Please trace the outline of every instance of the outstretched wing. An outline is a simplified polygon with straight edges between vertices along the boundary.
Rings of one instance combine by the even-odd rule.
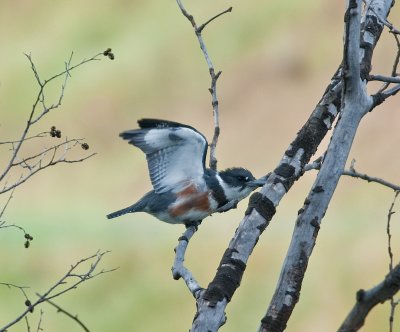
[[[151,181],[156,192],[161,193],[170,190],[181,189],[183,185],[189,182],[199,184],[203,182],[203,176],[205,168],[205,159],[207,151],[207,142],[204,136],[195,129],[189,126],[174,122],[164,120],[152,119],[143,119],[138,121],[140,129],[124,131],[119,135],[131,144],[141,149],[146,155]]]

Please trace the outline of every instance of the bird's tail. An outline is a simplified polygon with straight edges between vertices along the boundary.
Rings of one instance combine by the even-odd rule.
[[[138,204],[134,204],[134,205],[128,207],[114,212],[107,215],[107,218],[110,219],[118,217],[128,213],[131,213],[140,211],[140,209],[138,209]]]

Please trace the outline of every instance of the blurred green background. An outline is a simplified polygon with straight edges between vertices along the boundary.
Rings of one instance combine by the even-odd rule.
[[[3,0],[0,13],[0,141],[19,138],[38,88],[24,53],[30,53],[43,79],[59,72],[73,50],[75,63],[111,47],[116,59],[89,63],[73,72],[67,87],[62,107],[50,114],[36,125],[32,133],[48,130],[53,125],[62,130],[63,136],[85,138],[96,156],[81,164],[61,165],[45,170],[17,189],[3,219],[23,227],[35,238],[30,248],[25,250],[22,233],[11,229],[1,230],[0,281],[30,286],[29,295],[34,299],[34,291],[43,292],[64,274],[72,263],[101,249],[110,250],[101,267],[119,269],[88,282],[56,300],[59,305],[79,316],[91,331],[188,331],[195,312],[195,303],[183,282],[172,280],[170,269],[173,259],[173,249],[184,227],[165,224],[143,214],[129,215],[112,222],[104,218],[106,214],[134,202],[151,187],[143,154],[117,138],[120,131],[136,127],[136,120],[143,117],[160,117],[193,125],[211,139],[212,119],[208,71],[191,27],[173,1],[107,0],[89,1]],[[233,12],[213,22],[204,32],[204,37],[217,70],[223,71],[218,84],[220,107],[221,134],[217,152],[220,168],[239,165],[249,168],[258,177],[273,169],[320,97],[341,60],[344,3],[334,1],[310,1],[278,0],[245,2],[188,0],[184,3],[200,23],[233,4]],[[394,194],[390,190],[354,179],[343,178],[325,217],[303,286],[300,300],[288,325],[288,331],[331,331],[337,329],[354,302],[356,290],[377,284],[388,271],[386,216]],[[255,331],[273,293],[297,214],[316,174],[311,173],[304,176],[282,201],[275,217],[261,238],[250,260],[241,285],[227,309],[228,322],[220,331]],[[351,152],[358,170],[399,183],[399,98],[393,98],[364,119]],[[214,216],[205,221],[189,246],[186,263],[203,287],[209,283],[246,207],[243,201],[237,210]],[[24,299],[17,290],[0,287],[0,327],[24,310]],[[396,51],[394,42],[386,32],[375,53],[373,73],[389,74]],[[42,326],[45,331],[81,331],[80,326],[45,303]],[[384,331],[388,327],[389,305],[385,304],[372,311],[363,331]],[[399,259],[399,217],[394,215],[392,228],[396,263]],[[54,143],[54,139],[31,143],[24,152],[38,151]],[[55,102],[62,82],[58,80],[47,92],[48,102]],[[2,170],[11,154],[2,146],[0,163]],[[40,315],[38,309],[29,318],[32,327],[36,325]],[[391,16],[394,23],[399,22],[400,12],[395,6]],[[10,331],[27,331],[23,322],[13,327]],[[78,150],[70,157],[83,157],[86,152]],[[8,197],[2,195],[1,207]]]

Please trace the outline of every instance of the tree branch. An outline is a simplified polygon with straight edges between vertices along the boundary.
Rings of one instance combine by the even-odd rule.
[[[380,284],[366,291],[361,289],[357,292],[356,299],[356,303],[342,324],[338,331],[341,332],[354,332],[359,330],[363,325],[367,316],[374,306],[380,303],[382,303],[393,297],[400,289],[400,264],[398,264],[385,278]]]
[[[186,230],[178,240],[178,244],[175,249],[175,256],[174,263],[172,269],[173,278],[178,281],[181,277],[184,280],[188,288],[194,297],[197,298],[199,293],[202,289],[201,287],[193,276],[191,272],[183,265],[186,251],[188,245],[190,240],[194,234],[197,230],[197,226],[189,226]]]
[[[369,78],[370,81],[379,81],[389,83],[400,83],[400,77],[387,76],[379,75],[370,75]]]
[[[347,170],[343,170],[342,175],[349,176],[354,178],[358,178],[364,180],[368,182],[373,182],[384,186],[394,190],[395,191],[400,191],[400,185],[397,185],[383,179],[376,177],[370,176],[364,173],[361,173],[355,170],[354,165],[355,165],[355,161],[353,158],[350,168]],[[316,170],[320,170],[321,165],[321,161],[317,161],[309,164],[304,167],[304,171]]]
[[[227,13],[230,13],[232,11],[233,7],[229,7],[229,8],[225,10],[211,18],[207,21],[199,26],[196,31],[196,32],[201,33],[206,26],[217,18]]]

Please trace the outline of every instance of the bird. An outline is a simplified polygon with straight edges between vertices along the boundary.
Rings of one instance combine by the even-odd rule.
[[[238,202],[248,196],[253,190],[264,185],[267,177],[256,179],[249,170],[241,167],[233,167],[219,172],[205,166],[208,144],[204,135],[191,126],[167,120],[145,118],[138,121],[139,129],[128,130],[120,133],[120,137],[141,150],[145,153],[148,165],[148,169],[153,189],[132,205],[107,215],[108,220],[128,213],[145,212],[164,222],[172,224],[183,224],[187,227],[199,225],[203,219],[216,212],[225,212],[237,206]]]

